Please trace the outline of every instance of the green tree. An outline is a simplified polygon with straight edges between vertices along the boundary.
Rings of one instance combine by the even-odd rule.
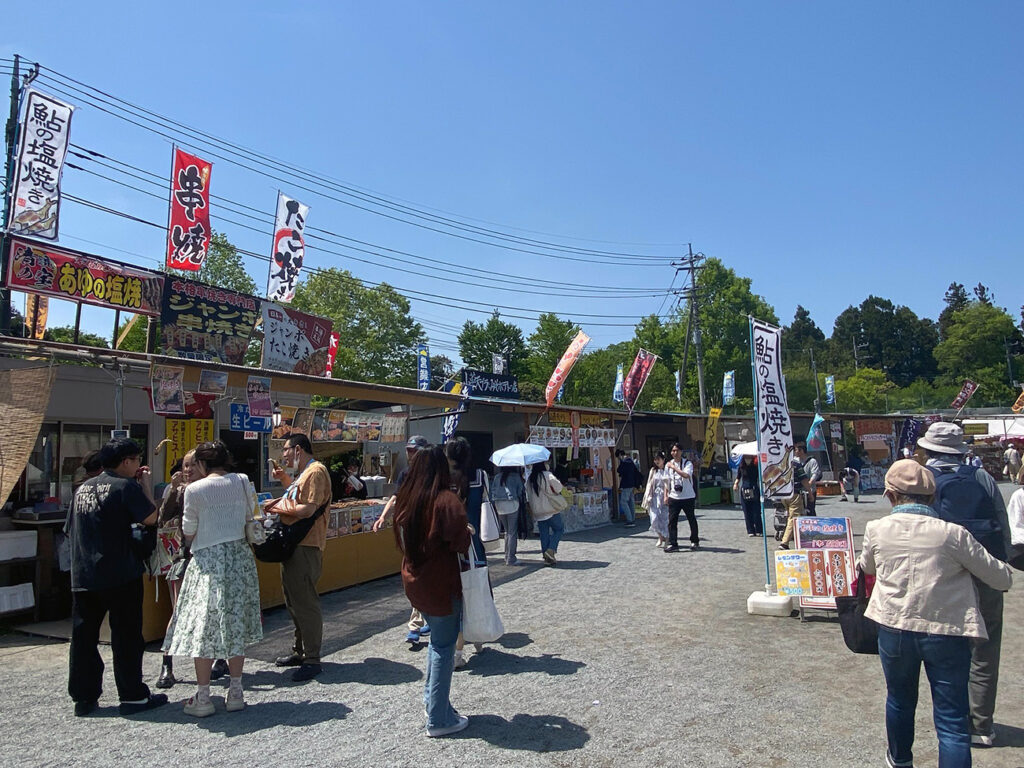
[[[938,329],[935,323],[927,318],[921,319],[907,307],[894,305],[890,300],[870,295],[857,308],[850,306],[836,318],[832,338],[833,342],[852,351],[854,343],[858,345],[857,357],[861,365],[867,364],[884,372],[896,385],[905,386],[919,378],[931,379],[936,373],[936,365],[931,353],[938,341]]]
[[[784,350],[798,350],[813,349],[817,352],[823,345],[825,341],[825,335],[810,317],[810,312],[798,304],[793,321],[790,325],[783,327],[782,337]]]
[[[453,362],[449,357],[442,355],[431,355],[430,359],[431,363],[430,389],[435,390],[439,390],[454,374],[454,366]]]
[[[987,286],[979,282],[972,290],[978,302],[991,306],[992,306],[995,298]]]
[[[49,328],[45,331],[44,339],[51,341],[70,344],[74,342],[74,326],[68,325]],[[108,339],[96,334],[80,331],[78,343],[81,345],[104,348],[110,348],[110,343]]]
[[[293,304],[296,309],[331,319],[340,338],[338,351],[333,371],[334,377],[361,381],[414,387],[416,380],[416,345],[426,338],[422,327],[409,316],[409,301],[386,283],[369,289],[346,270],[331,268],[308,275],[298,286]]]
[[[612,401],[617,365],[621,363],[627,372],[636,354],[636,347],[632,341],[624,341],[607,347],[586,352],[578,359],[566,383],[563,403],[572,405],[598,407],[619,408],[624,407]]]
[[[458,337],[460,356],[468,367],[484,371],[492,371],[492,354],[504,354],[509,363],[509,373],[518,377],[528,373],[526,369],[526,348],[522,331],[518,326],[500,320],[500,313],[496,310],[484,324],[466,320]]]
[[[239,293],[255,296],[262,295],[255,282],[246,269],[241,257],[236,248],[223,233],[214,232],[207,254],[198,272],[188,272],[169,269],[169,273]]]
[[[1011,316],[1004,310],[978,300],[953,314],[946,338],[934,348],[934,358],[942,374],[941,381],[946,384],[957,385],[969,378],[982,386],[971,401],[975,405],[1004,405],[1016,398],[1016,391],[1010,386],[1006,345],[1021,343],[1022,337]],[[1017,356],[1016,360],[1011,359],[1018,371],[1022,356]]]
[[[882,413],[886,411],[886,394],[896,389],[895,385],[887,379],[883,371],[871,368],[863,367],[848,377],[836,380],[836,397],[838,410],[853,413]]]
[[[578,325],[569,320],[562,320],[553,313],[543,313],[539,316],[536,328],[526,340],[527,356],[525,369],[527,380],[539,385],[543,389],[561,357],[570,343],[580,330]]]
[[[971,302],[964,285],[954,281],[949,286],[944,296],[945,307],[940,313],[938,318],[939,334],[941,340],[947,338],[948,328],[954,313],[964,308]]]

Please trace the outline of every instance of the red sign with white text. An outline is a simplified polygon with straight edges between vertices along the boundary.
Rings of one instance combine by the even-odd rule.
[[[212,235],[209,214],[209,188],[212,165],[175,147],[171,184],[167,258],[167,268],[198,272],[207,253]]]

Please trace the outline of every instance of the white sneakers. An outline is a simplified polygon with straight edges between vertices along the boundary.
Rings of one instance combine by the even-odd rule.
[[[239,711],[243,710],[246,706],[242,690],[229,689],[226,699],[226,711],[231,712]]]
[[[427,736],[431,738],[441,737],[457,733],[468,728],[469,720],[468,716],[459,715],[456,723],[450,726],[439,728],[427,728]]]
[[[185,703],[183,709],[186,714],[199,718],[206,717],[214,714],[215,710],[215,706],[209,697],[201,697],[194,695]]]

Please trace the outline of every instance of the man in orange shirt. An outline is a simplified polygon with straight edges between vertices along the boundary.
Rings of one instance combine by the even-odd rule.
[[[326,507],[331,503],[331,478],[325,466],[313,458],[311,442],[305,435],[297,434],[288,438],[282,453],[283,462],[297,474],[282,498],[274,504],[273,511],[281,514],[283,523],[290,524],[302,518],[308,518],[324,508],[310,531],[290,557],[282,563],[282,581],[286,605],[295,625],[294,643],[291,654],[276,659],[277,666],[296,666],[291,678],[298,682],[310,680],[321,672],[320,656],[323,630],[323,620],[317,584],[321,574],[328,522]],[[275,470],[274,477],[284,485],[290,476],[281,468]]]

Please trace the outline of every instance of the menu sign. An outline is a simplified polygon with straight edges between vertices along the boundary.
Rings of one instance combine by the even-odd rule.
[[[165,282],[161,315],[163,351],[168,355],[192,359],[217,361],[238,365],[242,364],[260,309],[260,302],[254,297],[225,290],[180,278],[169,278]]]

